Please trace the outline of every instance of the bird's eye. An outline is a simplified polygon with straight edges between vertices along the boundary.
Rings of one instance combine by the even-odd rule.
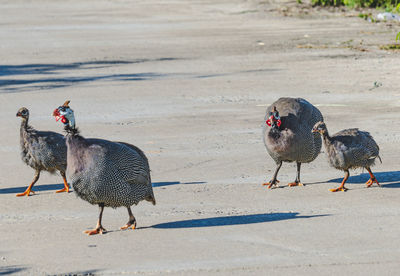
[[[26,110],[24,110],[20,113],[25,114],[27,113]]]

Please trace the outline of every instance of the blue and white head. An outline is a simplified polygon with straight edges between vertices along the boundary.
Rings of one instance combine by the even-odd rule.
[[[68,100],[61,106],[60,106],[53,111],[53,115],[57,121],[61,120],[65,127],[71,129],[75,129],[75,122],[74,113],[72,109],[70,109],[69,105],[70,101]]]

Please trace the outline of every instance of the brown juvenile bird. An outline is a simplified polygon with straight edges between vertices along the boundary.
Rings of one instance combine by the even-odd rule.
[[[63,135],[49,131],[38,131],[28,125],[29,115],[29,109],[23,107],[18,110],[16,116],[21,118],[20,137],[21,157],[24,162],[35,170],[35,175],[33,180],[26,190],[26,191],[16,195],[19,196],[28,196],[33,193],[32,188],[39,178],[41,170],[44,170],[53,173],[58,170],[63,178],[64,188],[55,192],[57,193],[64,192],[69,192],[69,187],[65,175],[67,163],[67,149],[64,136]]]
[[[275,172],[271,181],[262,185],[268,185],[268,188],[275,186],[278,181],[277,176],[283,162],[297,162],[297,173],[295,181],[287,185],[291,186],[303,185],[300,180],[300,173],[301,163],[308,163],[313,161],[318,155],[322,146],[321,137],[317,134],[311,133],[312,128],[316,122],[324,120],[320,110],[304,99],[300,98],[286,98],[279,99],[267,108],[263,130],[263,135],[264,143],[269,154],[277,165]]]
[[[320,133],[323,138],[329,161],[332,166],[337,169],[345,171],[345,176],[340,186],[335,189],[331,189],[332,192],[343,191],[348,190],[344,186],[349,176],[349,169],[360,168],[364,168],[370,173],[370,178],[366,183],[367,187],[371,187],[374,182],[379,186],[380,185],[370,168],[375,164],[375,159],[378,158],[381,160],[379,156],[379,147],[371,135],[367,132],[358,130],[357,128],[343,130],[331,136],[329,134],[325,122],[317,122],[313,128],[312,133]]]

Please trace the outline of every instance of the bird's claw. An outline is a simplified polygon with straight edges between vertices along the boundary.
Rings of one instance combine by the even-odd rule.
[[[55,191],[57,192],[55,193],[60,193],[64,192],[69,193],[69,187],[64,187],[63,189]]]
[[[335,192],[342,191],[344,192],[348,190],[347,188],[343,187],[339,187],[335,189],[330,189],[331,192]]]
[[[35,192],[31,190],[26,190],[25,192],[18,194],[16,194],[17,197],[26,196],[30,196],[31,192],[33,194],[35,194]]]
[[[131,227],[133,231],[136,227],[136,220],[135,222],[131,223],[133,222],[129,222],[124,226],[120,227],[120,230],[125,230],[129,228],[130,227]]]
[[[82,233],[84,233],[90,235],[103,234],[107,233],[107,230],[105,229],[101,226],[100,226],[95,229],[91,230],[87,230]]]
[[[365,183],[368,189],[370,187],[374,184],[372,183],[376,183],[379,187],[381,187],[380,183],[376,180],[376,178],[371,178]]]
[[[290,187],[297,186],[305,186],[303,183],[299,182],[295,182],[297,181],[290,183],[288,183],[289,188]]]
[[[279,183],[279,182],[277,179],[276,181],[272,181],[261,184],[264,186],[269,186],[266,188],[270,189],[274,187],[276,188],[277,187],[277,183]]]

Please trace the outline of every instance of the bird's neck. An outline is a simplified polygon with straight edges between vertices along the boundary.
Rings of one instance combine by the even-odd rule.
[[[65,127],[66,134],[66,136],[65,134],[67,146],[71,146],[71,149],[75,149],[78,146],[86,145],[86,139],[79,134],[79,130],[76,128],[71,128],[68,126]]]
[[[88,147],[88,143],[85,138],[81,136],[77,133],[71,133],[67,133],[66,137],[67,153],[67,158],[68,166],[67,170],[71,173],[75,174],[83,171],[87,166],[87,160],[86,156]]]
[[[25,151],[27,150],[31,134],[34,133],[34,129],[30,126],[28,124],[28,118],[22,118],[21,122],[20,133],[20,145],[22,150]]]
[[[271,130],[270,130],[268,135],[272,138],[276,140],[276,139],[280,138],[281,134],[281,131],[279,129],[275,128],[271,128]]]
[[[86,139],[82,136],[81,137],[80,132],[78,128],[73,128],[68,125],[66,125],[64,129],[65,129],[66,133],[65,138],[66,136],[66,143],[68,148],[72,151],[78,151],[78,152],[87,147],[87,143]]]
[[[64,128],[65,132],[66,130],[67,136],[75,137],[73,136],[80,136],[79,133],[80,135],[79,129],[75,127],[72,127],[68,125],[67,124]]]
[[[28,125],[28,120],[30,119],[26,118],[22,118],[21,123],[21,131],[24,130],[26,131],[27,130],[29,126]]]
[[[28,133],[31,133],[35,130],[30,126],[28,124],[28,118],[22,118],[21,123],[20,130],[21,140],[26,138],[28,135]]]
[[[329,135],[328,131],[326,130],[323,134],[322,132],[322,136],[324,141],[325,146],[327,147],[331,146],[332,142],[332,139]]]

